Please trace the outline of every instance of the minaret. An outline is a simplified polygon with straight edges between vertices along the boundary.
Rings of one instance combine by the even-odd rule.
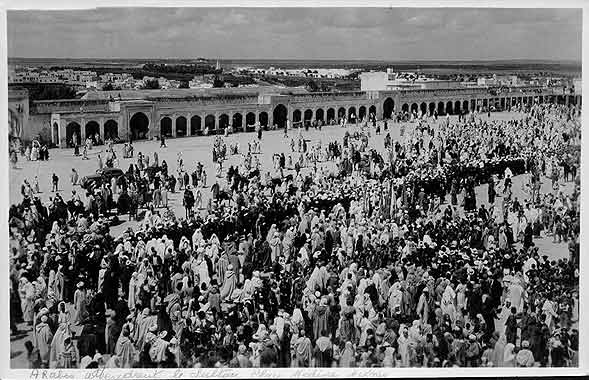
[[[217,59],[215,71],[215,80],[223,82],[224,78],[223,77],[221,66],[219,60],[220,59]]]

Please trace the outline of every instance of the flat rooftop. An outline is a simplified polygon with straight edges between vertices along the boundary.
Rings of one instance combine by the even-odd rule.
[[[123,90],[105,91],[89,91],[81,98],[85,100],[107,100],[111,97],[117,99],[119,96],[124,100],[159,98],[176,98],[199,97],[208,97],[232,95],[251,96],[257,96],[260,94],[305,94],[310,93],[303,88],[297,87],[260,86],[256,87],[218,88],[190,89],[159,89],[151,90],[145,89],[133,90],[127,89]]]

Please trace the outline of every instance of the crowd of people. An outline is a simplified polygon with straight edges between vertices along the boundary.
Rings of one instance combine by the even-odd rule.
[[[307,145],[300,128],[298,136],[285,140],[295,158],[275,154],[273,167],[264,174],[250,143],[240,166],[231,167],[211,184],[212,197],[204,212],[201,190],[206,186],[201,163],[190,176],[178,154],[177,182],[165,162],[149,164],[141,153],[126,175],[89,192],[85,205],[75,193],[67,203],[58,193],[45,205],[31,191],[23,192],[23,201],[10,207],[10,258],[11,330],[16,334],[21,321],[33,328],[26,345],[30,368],[323,367],[555,367],[578,365],[579,198],[580,120],[565,106],[540,104],[530,107],[521,118],[497,122],[474,113],[458,122],[423,120],[396,142],[388,134],[385,154],[378,153],[369,143],[376,122],[346,134],[343,140]],[[118,217],[108,213],[113,207],[137,219],[136,226],[115,237],[108,231]],[[185,217],[174,216],[162,199],[166,191],[184,191]],[[540,238],[549,245],[567,241],[569,253],[554,259],[534,243]],[[227,151],[224,141],[216,139],[212,160],[222,163]],[[514,196],[514,176],[523,176],[523,199]],[[486,183],[487,197],[476,197],[476,186]],[[148,202],[146,213],[139,219],[136,205]],[[550,191],[542,190],[542,182],[551,181]],[[564,190],[567,181],[573,181],[573,192]]]

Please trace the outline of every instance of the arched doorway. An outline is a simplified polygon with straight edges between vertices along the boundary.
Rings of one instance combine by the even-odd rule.
[[[344,107],[340,107],[338,110],[338,118],[345,118],[346,116],[346,111]]]
[[[348,119],[353,121],[354,120],[356,119],[356,111],[355,107],[350,107],[348,110]]]
[[[427,104],[424,102],[423,101],[420,105],[420,109],[421,115],[427,115]]]
[[[487,99],[483,99],[482,105],[484,106],[482,107],[486,107],[484,108],[488,107],[488,101]]]
[[[419,108],[417,103],[412,103],[411,107],[411,111],[412,115],[413,113],[417,113]]]
[[[313,111],[311,109],[307,109],[304,114],[304,119],[305,123],[312,120],[313,118]]]
[[[210,134],[214,133],[215,127],[216,125],[215,116],[210,114],[205,117],[205,130],[206,128],[208,132],[206,132]]]
[[[183,116],[181,116],[176,119],[176,136],[178,137],[182,137],[186,136],[187,132],[187,119]]]
[[[469,109],[469,104],[468,100],[464,100],[466,101],[463,101],[463,105],[462,108],[463,112],[467,112]]]
[[[251,112],[250,112],[246,114],[246,131],[248,127],[253,129],[256,122],[256,117],[255,113]]]
[[[409,104],[406,103],[402,105],[401,109],[403,113],[405,113],[409,112]]]
[[[59,145],[59,125],[55,122],[53,123],[52,132],[52,143],[55,145]]]
[[[326,118],[327,116],[327,120],[329,124],[330,123],[334,120],[335,120],[335,109],[333,108],[328,108]]]
[[[446,105],[446,112],[448,115],[452,115],[454,114],[453,109],[453,105],[452,101],[448,101]]]
[[[137,140],[146,139],[147,137],[149,126],[149,120],[147,116],[142,112],[138,112],[131,117],[130,122],[129,128],[131,133],[131,140]]]
[[[288,111],[286,107],[282,104],[278,104],[274,109],[273,114],[273,123],[278,127],[276,128],[281,128],[281,129],[286,127],[286,123],[288,116]]]
[[[262,127],[267,127],[268,125],[268,113],[266,112],[261,112],[259,116],[259,122]]]
[[[229,126],[229,116],[226,114],[221,114],[219,117],[219,128],[224,130],[225,128]]]
[[[365,118],[366,114],[366,107],[364,106],[360,106],[358,112],[358,117],[361,121],[362,120]]]
[[[315,117],[317,121],[324,121],[324,110],[321,108],[320,108],[316,110],[316,112]]]
[[[241,113],[235,113],[232,118],[232,125],[234,130],[237,131],[242,131],[243,129],[243,118]]]
[[[432,116],[434,115],[436,108],[436,104],[434,102],[430,102],[432,103],[429,103],[429,115]]]
[[[72,147],[76,144],[81,146],[81,126],[76,122],[71,121],[73,122],[68,123],[66,127],[66,143],[68,147]]]
[[[443,116],[441,115],[445,115],[445,104],[443,102],[439,102],[438,105],[438,115]]]
[[[86,138],[90,138],[95,140],[95,141],[99,138],[100,128],[99,124],[95,121],[88,121],[90,122],[86,123],[85,130]]]
[[[300,127],[301,120],[302,116],[302,112],[298,109],[293,112],[293,127]]]
[[[172,119],[169,117],[165,117],[161,119],[160,124],[160,136],[171,137],[172,135]]]
[[[115,140],[119,138],[118,133],[118,123],[114,120],[110,119],[105,123],[104,128],[104,133],[105,139],[111,139]]]
[[[191,117],[190,122],[190,134],[192,135],[196,135],[201,133],[202,131],[202,121],[200,116],[196,115],[195,115]]]
[[[229,125],[229,115],[228,115],[224,113],[219,116],[219,129],[224,129],[228,127]]]
[[[469,107],[472,111],[476,110],[476,100],[474,99],[473,98],[470,102],[470,107]]]
[[[456,101],[453,108],[455,114],[460,114],[461,112],[461,103],[460,101]]]
[[[370,107],[368,113],[369,111],[369,117],[373,115],[376,117],[376,105],[375,107],[374,105]]]
[[[383,117],[384,119],[388,119],[391,118],[392,113],[394,110],[394,103],[393,99],[389,97],[389,98],[386,99],[383,104]]]

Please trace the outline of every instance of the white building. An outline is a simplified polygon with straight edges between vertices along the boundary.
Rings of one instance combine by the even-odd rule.
[[[9,83],[62,83],[82,86],[86,86],[86,83],[91,82],[96,80],[96,73],[91,71],[75,71],[71,69],[58,70],[56,71],[39,70],[32,68],[28,68],[24,70],[9,72]]]
[[[575,92],[580,94],[582,89],[582,82],[581,78],[576,78],[574,79],[573,80],[573,86],[575,90]]]
[[[477,78],[477,85],[480,86],[490,86],[497,85],[498,83],[496,79],[492,78],[486,78],[482,77],[484,78]]]
[[[516,86],[520,84],[519,78],[515,75],[503,75],[497,76],[495,73],[491,78],[485,77],[477,78],[477,85],[482,86]]]
[[[408,89],[437,89],[462,88],[461,82],[446,80],[438,80],[422,77],[415,73],[395,73],[392,68],[388,68],[386,72],[365,72],[360,74],[361,86],[361,91],[384,91]]]
[[[123,81],[128,78],[132,78],[131,74],[125,73],[106,73],[100,76],[100,80],[103,82],[112,82]]]

